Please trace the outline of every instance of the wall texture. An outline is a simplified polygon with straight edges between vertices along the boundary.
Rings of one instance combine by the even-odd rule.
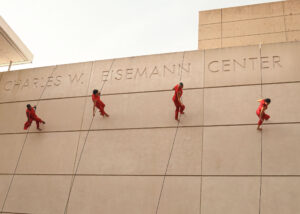
[[[144,56],[22,70],[0,74],[0,213],[52,213],[154,214],[241,214],[294,214],[300,212],[300,143],[300,80],[299,41],[258,46],[239,47]],[[33,124],[28,133],[22,129],[25,121],[25,107],[27,103],[36,104],[38,115],[47,122],[40,133]],[[185,83],[183,100],[187,108],[179,124],[174,119],[173,92],[171,88],[180,81]],[[272,118],[263,127],[262,133],[256,130],[257,117],[255,113],[258,104],[256,100],[263,97],[273,98],[268,111]],[[98,113],[92,118],[92,103],[90,95],[94,88],[102,89],[102,98],[111,117],[103,119]]]
[[[293,41],[300,41],[300,0],[289,0],[278,2],[261,4],[246,6],[204,11],[199,11],[199,21],[198,44],[198,49],[211,49],[224,47],[245,46],[258,44],[262,43],[263,44]]]

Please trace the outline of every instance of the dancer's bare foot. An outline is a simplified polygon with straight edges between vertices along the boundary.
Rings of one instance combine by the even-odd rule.
[[[257,130],[262,131],[262,128],[261,127],[257,127]]]
[[[37,130],[42,131],[42,129],[41,128],[37,128]]]

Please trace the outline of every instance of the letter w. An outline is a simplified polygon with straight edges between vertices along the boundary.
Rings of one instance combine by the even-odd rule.
[[[71,76],[73,75],[69,74],[70,82],[73,83],[75,79],[77,83],[78,82],[79,82],[81,78],[83,75],[83,73],[82,72],[78,78],[77,74],[76,73],[73,77]]]

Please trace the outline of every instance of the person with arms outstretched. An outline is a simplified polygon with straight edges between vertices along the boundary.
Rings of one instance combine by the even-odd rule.
[[[180,83],[175,86],[174,86],[173,90],[175,90],[175,92],[172,100],[173,100],[174,103],[176,108],[175,113],[175,120],[179,121],[178,117],[178,113],[184,114],[184,111],[185,107],[182,102],[181,99],[183,92],[183,84],[181,81]]]
[[[100,92],[96,89],[94,89],[93,92],[92,96],[93,106],[93,116],[95,116],[95,108],[97,107],[99,110],[100,114],[104,117],[109,117],[109,116],[105,111],[104,109],[105,105],[100,99]]]
[[[35,112],[36,108],[36,106],[32,107],[31,106],[30,104],[27,104],[26,114],[27,118],[27,120],[24,125],[24,130],[27,130],[31,125],[32,121],[36,121],[36,123],[37,129],[41,131],[40,126],[39,128],[39,123],[41,123],[45,124],[45,122],[37,116]]]
[[[271,99],[267,98],[265,99],[256,100],[260,103],[260,104],[257,110],[256,109],[256,113],[259,118],[257,129],[261,131],[263,129],[259,126],[261,126],[264,120],[268,120],[270,117],[269,115],[264,112],[267,110],[268,106],[271,102]]]

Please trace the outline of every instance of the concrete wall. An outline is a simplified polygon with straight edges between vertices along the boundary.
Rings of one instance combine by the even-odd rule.
[[[0,73],[0,213],[70,213],[141,214],[200,214],[259,214],[294,214],[300,212],[300,143],[300,81],[299,62],[300,42],[263,45],[261,50],[254,46],[174,53],[98,61]],[[179,124],[174,120],[174,106],[171,99],[173,95],[172,87],[181,80],[185,85],[183,100],[187,108]],[[48,123],[38,132],[33,124],[28,133],[22,129],[25,121],[25,107],[26,103],[37,104],[37,114]],[[268,111],[272,117],[260,133],[256,129],[257,117],[255,113],[258,104],[256,100],[263,97],[273,98]],[[90,95],[93,88],[103,88],[103,100],[110,118],[92,117],[92,103]]]
[[[221,9],[205,11],[200,11],[199,16],[198,49],[211,49],[224,47],[245,46],[249,45],[274,43],[292,41],[300,41],[300,0],[290,0],[286,1],[261,4]]]

